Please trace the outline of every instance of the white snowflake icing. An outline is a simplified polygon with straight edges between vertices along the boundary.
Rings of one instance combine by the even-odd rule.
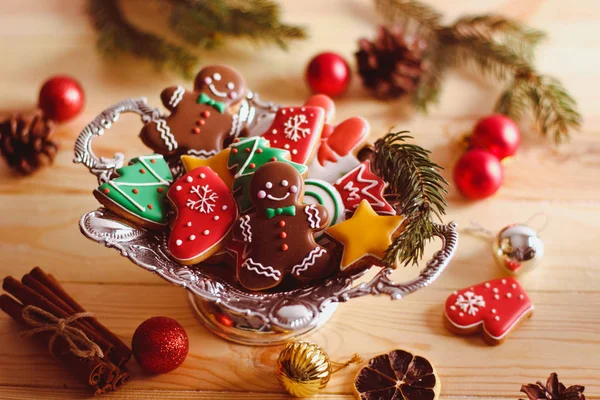
[[[455,305],[461,309],[462,311],[466,312],[470,315],[474,315],[478,312],[480,307],[482,308],[486,306],[483,296],[477,295],[474,292],[468,291],[463,294],[459,295],[455,303]]]
[[[190,193],[197,195],[198,199],[196,200],[191,199],[191,198],[187,200],[186,206],[191,208],[193,210],[198,210],[199,212],[207,214],[213,212],[215,207],[215,203],[218,197],[208,185],[197,185],[190,188]]]
[[[302,127],[309,122],[304,114],[298,114],[290,117],[284,124],[284,133],[286,138],[295,142],[311,134],[310,128]]]

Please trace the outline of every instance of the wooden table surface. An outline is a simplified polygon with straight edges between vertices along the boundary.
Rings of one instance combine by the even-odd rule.
[[[517,399],[521,384],[543,380],[555,370],[566,384],[585,384],[588,398],[600,398],[600,269],[598,265],[600,228],[600,113],[598,109],[600,6],[593,0],[564,1],[558,0],[437,0],[431,2],[450,18],[467,13],[498,12],[523,20],[550,33],[538,54],[538,69],[559,77],[578,100],[585,121],[570,143],[557,148],[535,134],[530,121],[522,124],[523,141],[517,157],[505,165],[505,182],[496,196],[484,201],[467,203],[451,188],[447,218],[466,228],[473,218],[493,232],[542,211],[550,220],[542,234],[547,252],[540,268],[519,279],[536,305],[535,315],[498,347],[488,347],[480,337],[465,338],[452,335],[442,326],[442,307],[447,294],[456,289],[504,275],[494,264],[489,241],[463,233],[454,259],[441,278],[430,287],[400,301],[369,297],[342,304],[330,323],[306,338],[325,347],[334,360],[344,360],[356,352],[368,357],[397,348],[412,349],[433,361],[442,379],[442,397]],[[0,110],[26,109],[35,103],[40,84],[51,74],[66,73],[79,78],[86,90],[87,102],[84,114],[57,130],[62,147],[54,166],[28,178],[17,177],[2,166],[0,173],[0,275],[21,276],[36,264],[56,275],[82,304],[128,343],[136,327],[148,317],[162,315],[176,318],[189,332],[190,352],[184,364],[171,374],[147,376],[131,361],[132,382],[108,398],[169,399],[181,398],[262,399],[287,398],[272,372],[280,347],[252,348],[225,342],[203,329],[188,306],[186,292],[136,267],[113,251],[83,238],[77,226],[82,214],[99,206],[91,194],[96,182],[83,166],[72,164],[72,145],[80,129],[104,108],[124,98],[144,96],[158,106],[160,89],[175,83],[192,85],[177,76],[157,73],[145,63],[123,58],[109,64],[101,60],[94,47],[95,36],[86,18],[82,0],[19,0],[0,4]],[[311,40],[295,43],[287,54],[274,49],[257,51],[237,42],[203,57],[204,63],[227,63],[242,71],[251,87],[267,99],[287,104],[299,104],[309,95],[302,76],[307,62],[316,52],[333,49],[351,60],[359,36],[372,37],[377,20],[369,0],[284,1],[284,20],[309,26]],[[338,103],[338,119],[360,114],[371,122],[373,140],[393,126],[411,130],[418,144],[431,150],[433,159],[444,167],[447,178],[460,152],[459,141],[479,117],[489,114],[500,90],[460,71],[447,79],[440,104],[427,116],[413,114],[404,102],[377,102],[368,96],[355,78],[350,91]],[[0,399],[83,398],[88,393],[32,341],[19,338],[17,325],[0,314]],[[129,158],[147,151],[137,138],[139,119],[128,118],[97,143],[104,156],[123,149]],[[350,367],[334,376],[321,398],[351,399],[351,382],[357,368]],[[417,275],[415,266],[394,273],[397,280]],[[127,8],[134,11],[136,2],[129,2]]]

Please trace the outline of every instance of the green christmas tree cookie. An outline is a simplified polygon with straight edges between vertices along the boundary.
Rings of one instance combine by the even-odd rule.
[[[130,161],[130,165],[117,169],[116,172],[119,176],[101,185],[94,191],[94,195],[106,208],[127,220],[141,226],[152,229],[163,229],[167,224],[165,197],[173,178],[169,167],[161,155],[155,154],[135,158]]]
[[[234,171],[234,178],[233,191],[241,195],[241,199],[239,203],[240,211],[244,213],[250,210],[252,206],[248,192],[250,180],[254,172],[264,164],[271,161],[281,161],[292,165],[303,177],[308,170],[307,166],[290,161],[292,154],[287,150],[270,147],[269,141],[261,137],[250,137],[241,139],[230,146],[231,150],[228,162],[228,167]]]

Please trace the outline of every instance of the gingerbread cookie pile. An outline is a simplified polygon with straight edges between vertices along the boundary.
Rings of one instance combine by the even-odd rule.
[[[145,124],[139,136],[156,154],[133,158],[128,166],[118,169],[115,177],[97,188],[93,194],[106,208],[134,225],[166,233],[169,255],[180,264],[198,266],[214,264],[235,268],[237,280],[244,288],[254,291],[275,288],[285,280],[297,286],[326,277],[338,271],[353,271],[380,264],[387,248],[402,228],[403,219],[385,199],[384,192],[387,185],[372,169],[369,160],[361,162],[353,155],[368,136],[369,124],[358,116],[334,125],[334,102],[325,95],[312,96],[304,105],[279,108],[267,129],[239,129],[236,112],[247,91],[242,76],[227,66],[210,66],[201,70],[195,79],[193,92],[179,86],[166,89],[161,93],[161,100],[170,113],[166,116],[156,116]],[[180,161],[186,171],[182,176],[173,176],[172,168]]]

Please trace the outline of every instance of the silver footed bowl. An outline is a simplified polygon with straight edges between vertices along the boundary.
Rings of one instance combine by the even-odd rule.
[[[368,282],[354,283],[365,271],[351,275],[341,273],[298,289],[280,292],[247,292],[209,268],[180,265],[171,258],[166,247],[166,233],[158,233],[131,226],[122,219],[104,208],[99,208],[86,214],[80,219],[80,230],[87,238],[117,250],[136,265],[154,273],[173,284],[187,289],[192,306],[203,325],[217,336],[239,343],[251,345],[272,345],[282,343],[320,327],[332,316],[339,303],[367,295],[387,295],[393,300],[397,300],[430,284],[437,279],[449,262],[457,246],[458,238],[455,224],[437,225],[437,231],[442,243],[442,248],[436,252],[416,278],[404,283],[394,283],[390,278],[392,268],[383,268]],[[84,164],[101,184],[109,180],[116,170],[124,164],[125,156],[118,152],[113,158],[97,157],[92,150],[92,142],[95,137],[100,136],[116,122],[122,113],[134,113],[140,115],[144,124],[162,116],[161,110],[148,106],[145,99],[127,99],[105,110],[83,129],[76,141],[74,162]],[[249,93],[243,101],[235,117],[231,135],[236,137],[244,125],[251,131],[265,131],[279,106],[260,101],[255,93]],[[182,167],[178,161],[171,159],[170,163],[174,177],[182,176]]]

